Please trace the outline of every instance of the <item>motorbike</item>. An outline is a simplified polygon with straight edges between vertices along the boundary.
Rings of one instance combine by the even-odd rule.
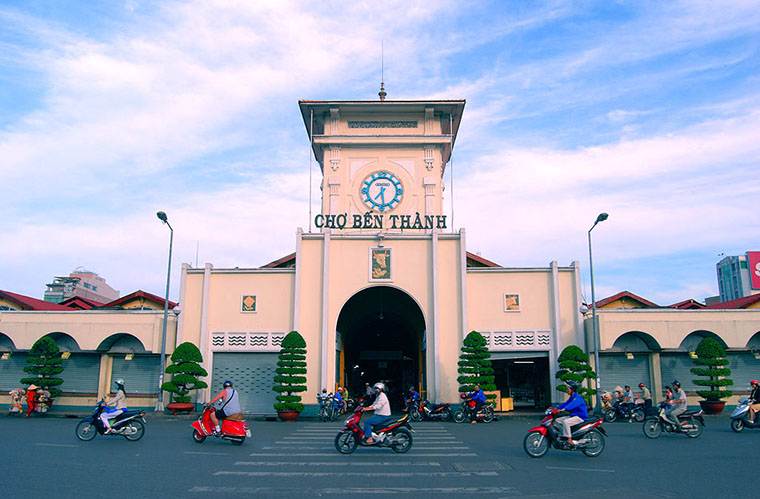
[[[575,444],[570,446],[560,439],[562,431],[561,425],[556,425],[555,420],[567,412],[554,408],[548,408],[543,419],[539,425],[530,429],[524,440],[523,445],[525,451],[531,458],[539,458],[545,455],[551,446],[558,450],[580,451],[589,457],[598,457],[604,449],[606,432],[602,426],[603,419],[598,417],[591,417],[582,422],[571,427],[571,434]]]
[[[346,402],[345,400],[342,408],[336,404],[332,393],[319,393],[317,397],[320,407],[320,419],[324,422],[337,420],[340,415],[345,412]]]
[[[749,410],[751,403],[750,399],[747,397],[742,397],[731,415],[731,429],[735,432],[739,433],[745,428],[760,428],[760,417],[756,417],[755,421],[750,420]]]
[[[358,446],[375,447],[390,447],[395,453],[407,453],[412,446],[414,432],[409,423],[409,414],[405,415],[399,419],[392,419],[385,423],[374,427],[371,436],[373,440],[373,444],[367,444],[363,429],[359,424],[363,411],[363,407],[357,407],[351,416],[346,419],[344,428],[338,432],[334,440],[334,444],[337,451],[342,454],[352,454]]]
[[[424,420],[434,420],[449,421],[454,417],[450,407],[451,403],[437,404],[432,404],[427,400],[417,400],[410,404],[409,414],[412,421],[418,422]]]
[[[463,392],[460,396],[462,400],[460,409],[457,409],[453,414],[453,418],[456,423],[462,423],[468,419],[470,419],[470,415],[475,408],[476,402],[466,396]],[[493,406],[490,402],[486,402],[478,411],[474,420],[489,423],[494,420],[494,413]]]
[[[112,432],[105,433],[106,429],[100,418],[101,413],[105,411],[106,406],[103,400],[97,402],[97,404],[91,415],[83,419],[77,424],[75,432],[77,437],[83,441],[90,441],[98,434],[106,436],[120,436],[130,441],[138,441],[143,437],[145,430],[145,412],[140,410],[130,411],[126,411],[115,418],[111,422]]]
[[[646,436],[651,439],[658,438],[663,432],[672,433],[681,433],[690,438],[697,438],[703,433],[705,424],[702,410],[689,410],[678,416],[679,425],[675,425],[665,418],[665,410],[668,405],[664,402],[659,402],[659,414],[646,419],[643,425],[643,431]]]
[[[221,421],[221,433],[215,435],[211,418],[211,414],[215,409],[213,405],[204,405],[204,409],[198,419],[191,424],[193,431],[193,440],[197,443],[203,443],[207,437],[211,436],[231,441],[233,445],[242,445],[247,437],[252,437],[252,432],[244,420],[230,419],[225,419]]]
[[[618,418],[622,420],[633,420],[637,422],[643,422],[646,417],[644,410],[644,406],[641,404],[635,404],[630,410],[630,415],[629,412],[629,408],[624,404],[618,404],[608,409],[604,413],[604,418],[606,422],[615,422]]]

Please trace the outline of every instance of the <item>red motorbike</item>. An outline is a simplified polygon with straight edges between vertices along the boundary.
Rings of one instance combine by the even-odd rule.
[[[461,407],[453,413],[453,420],[457,423],[462,423],[470,418],[470,416],[475,410],[476,402],[470,398],[464,393],[460,394],[461,402]],[[481,421],[487,423],[492,422],[495,418],[493,406],[490,402],[486,402],[475,414],[475,420],[479,422]]]
[[[359,445],[370,447],[390,447],[395,453],[406,453],[412,446],[413,441],[412,436],[413,430],[409,424],[409,414],[404,415],[401,419],[392,419],[381,425],[374,426],[372,434],[373,444],[367,444],[363,430],[359,423],[363,412],[362,407],[357,407],[353,414],[345,422],[345,427],[335,437],[334,444],[337,451],[342,454],[352,454]]]
[[[561,425],[555,425],[555,419],[566,413],[553,408],[548,408],[540,425],[530,429],[524,440],[523,446],[526,453],[533,458],[540,458],[548,452],[550,445],[559,450],[579,450],[589,457],[596,457],[603,452],[605,444],[604,437],[606,433],[601,425],[604,420],[600,417],[591,417],[582,422],[571,427],[571,434],[575,445],[569,445],[560,439],[562,431]]]
[[[200,443],[204,442],[207,436],[212,436],[224,439],[229,440],[235,445],[242,445],[246,437],[251,437],[252,433],[245,421],[241,420],[237,420],[225,419],[221,421],[221,434],[218,435],[214,433],[211,414],[215,407],[206,405],[199,418],[191,424],[193,431],[193,438],[195,442]]]

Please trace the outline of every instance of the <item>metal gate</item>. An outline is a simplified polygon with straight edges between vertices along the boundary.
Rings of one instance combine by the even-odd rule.
[[[623,355],[600,355],[600,368],[601,389],[604,391],[611,391],[617,386],[624,387],[627,385],[631,387],[633,392],[638,391],[638,384],[642,382],[651,389],[649,370],[648,357],[644,355],[635,355],[633,359],[628,359]]]
[[[278,355],[277,353],[244,353],[214,352],[211,392],[214,396],[220,391],[225,380],[233,381],[233,387],[239,392],[241,408],[246,414],[275,414],[274,406],[276,393],[272,389]]]
[[[132,360],[126,360],[123,355],[114,356],[112,370],[112,380],[119,378],[124,379],[127,395],[134,394],[156,395],[158,391],[158,381],[160,370],[160,355],[135,355]]]
[[[20,383],[20,379],[31,375],[23,371],[23,368],[28,365],[26,362],[27,354],[14,352],[9,359],[4,360],[0,360],[0,393],[7,395],[10,390],[18,388],[27,388]]]
[[[100,354],[80,353],[72,353],[68,359],[63,360],[64,371],[56,377],[63,378],[63,382],[58,388],[67,394],[93,394],[97,395],[98,390],[100,367]]]
[[[688,392],[699,390],[709,389],[710,388],[698,387],[693,383],[693,379],[706,379],[691,373],[690,369],[696,367],[703,367],[696,365],[687,353],[678,353],[674,354],[661,354],[661,377],[663,386],[669,386],[675,379],[681,383],[681,387]]]

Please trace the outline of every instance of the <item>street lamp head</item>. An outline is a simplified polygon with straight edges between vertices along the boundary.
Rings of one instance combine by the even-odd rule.
[[[608,218],[609,215],[606,213],[600,213],[597,218],[596,220],[596,224],[597,223],[604,221]]]
[[[166,213],[162,211],[158,211],[156,214],[159,219],[164,223],[168,223],[168,221]]]

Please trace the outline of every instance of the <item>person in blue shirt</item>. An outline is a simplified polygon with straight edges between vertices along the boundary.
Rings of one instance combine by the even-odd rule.
[[[566,439],[569,447],[575,445],[572,439],[571,432],[571,427],[576,424],[583,422],[588,416],[588,410],[585,402],[581,396],[577,393],[578,385],[575,381],[567,381],[566,391],[570,398],[558,407],[558,410],[567,410],[571,415],[562,417],[556,419],[556,423],[562,424],[562,437]]]
[[[483,406],[485,403],[486,399],[484,391],[478,386],[480,385],[475,385],[472,393],[468,394],[468,398],[470,398],[477,403],[476,404],[470,413],[471,423],[474,424],[478,422],[476,416],[478,412]]]
[[[338,410],[338,413],[342,411],[345,404],[342,394],[343,392],[343,388],[339,386],[337,390],[333,397],[333,408]]]
[[[413,386],[410,386],[408,395],[406,399],[407,412],[409,412],[413,409],[411,408],[418,403],[420,399],[419,393],[415,390]]]

